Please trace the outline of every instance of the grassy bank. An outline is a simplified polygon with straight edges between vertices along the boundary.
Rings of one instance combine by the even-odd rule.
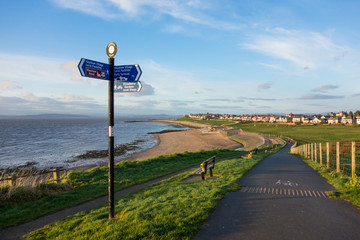
[[[347,200],[359,206],[360,206],[360,178],[353,179],[350,177],[343,176],[335,171],[327,169],[326,166],[320,164],[311,160],[305,158],[301,156],[296,155],[304,161],[315,170],[317,171],[324,177],[334,186],[340,191],[329,192],[330,197],[342,199]]]
[[[214,120],[196,120],[184,118],[180,118],[179,120],[184,121],[188,121],[202,123],[212,125],[219,125],[230,126],[234,128],[240,128],[245,131],[258,133],[266,136],[267,135],[275,136],[288,137],[296,140],[299,145],[307,143],[318,142],[336,141],[347,140],[360,140],[360,126],[356,125],[355,126],[333,125],[292,125],[272,123],[236,123],[232,121]]]
[[[56,212],[62,209],[74,206],[101,196],[107,195],[108,187],[108,167],[97,167],[92,169],[84,171],[75,171],[71,172],[68,178],[68,183],[76,189],[63,193],[50,195],[34,201],[24,202],[19,203],[4,201],[0,201],[0,228],[2,228],[30,221],[41,216]],[[142,161],[130,161],[121,162],[115,166],[115,190],[117,191],[141,183],[199,164],[211,156],[216,155],[218,159],[238,155],[242,152],[232,150],[216,149],[209,151],[202,151],[195,153],[187,153],[168,155]]]
[[[238,180],[249,170],[261,160],[269,154],[259,150],[258,154],[249,159],[237,158],[233,158],[217,163],[213,172],[220,177],[204,181],[184,181],[193,175],[190,171],[176,176],[134,193],[129,194],[121,198],[116,200],[116,210],[115,208],[116,219],[110,221],[107,219],[108,215],[108,209],[105,205],[92,210],[80,213],[35,231],[26,236],[28,239],[144,239],[191,239],[196,234],[203,223],[210,215],[215,208],[218,202],[227,192],[234,191],[239,189]]]

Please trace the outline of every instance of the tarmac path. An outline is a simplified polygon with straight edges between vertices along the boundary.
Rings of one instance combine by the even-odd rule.
[[[332,185],[328,184],[326,179],[297,157],[288,154],[290,147],[289,145],[276,154],[269,156],[243,177],[238,183],[243,187],[240,191],[227,194],[220,202],[214,212],[194,239],[243,239],[254,239],[258,240],[265,239],[287,240],[292,239],[337,239],[360,239],[360,212],[358,207],[344,200],[332,199],[326,195],[326,191],[336,190]]]

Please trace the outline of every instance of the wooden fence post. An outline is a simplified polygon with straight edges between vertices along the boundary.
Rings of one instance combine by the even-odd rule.
[[[319,143],[319,151],[320,161],[320,165],[324,164],[323,163],[322,152],[322,143]]]
[[[53,176],[54,180],[58,185],[60,182],[60,169],[55,168],[54,170],[53,168]]]
[[[340,172],[340,142],[336,142],[336,172]]]
[[[317,143],[314,143],[314,161],[317,162]]]
[[[314,143],[311,143],[311,160],[314,161]]]
[[[331,167],[330,166],[330,162],[329,164],[330,160],[330,143],[328,142],[326,143],[327,151],[327,168]]]
[[[12,175],[8,181],[9,182],[9,186],[11,187],[15,187],[16,185],[16,175]]]
[[[355,160],[356,154],[356,144],[354,140],[352,143],[351,154],[352,158],[351,156],[352,160],[352,178],[354,179],[356,176],[356,158]]]

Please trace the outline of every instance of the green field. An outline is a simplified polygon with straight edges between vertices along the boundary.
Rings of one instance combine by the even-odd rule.
[[[238,180],[249,170],[270,153],[261,149],[253,158],[247,159],[239,157],[231,158],[217,163],[214,170],[215,178],[201,181],[200,177],[195,181],[185,181],[194,175],[189,171],[166,180],[134,193],[129,194],[121,198],[116,200],[115,212],[116,218],[110,221],[108,219],[108,208],[106,204],[90,211],[82,212],[58,222],[51,224],[33,232],[26,236],[28,239],[144,239],[191,239],[197,233],[201,226],[214,210],[219,200],[223,198],[226,193],[231,191],[235,191],[239,189]]]
[[[358,125],[353,126],[335,125],[291,125],[271,123],[236,123],[233,121],[211,120],[189,120],[201,123],[213,125],[223,125],[225,124],[234,128],[240,128],[245,131],[251,132],[255,132],[266,136],[268,135],[273,136],[284,137],[288,137],[296,140],[300,144],[318,142],[329,142],[333,141],[354,140],[360,140],[360,126]],[[189,119],[182,118],[178,120],[185,121]]]

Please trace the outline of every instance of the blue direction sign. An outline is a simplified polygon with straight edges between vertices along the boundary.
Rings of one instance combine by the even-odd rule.
[[[126,82],[134,82],[138,81],[142,73],[142,72],[139,65],[137,64],[133,65],[128,65],[118,66],[114,66],[114,79],[119,81]]]
[[[114,84],[114,92],[140,92],[142,87],[141,83],[140,81],[132,82],[124,82],[117,80],[116,80]]]
[[[81,74],[81,76],[85,77],[89,77],[94,78],[105,80],[109,80],[109,64],[99,62],[87,59],[81,58],[81,59],[78,65],[78,68]]]

